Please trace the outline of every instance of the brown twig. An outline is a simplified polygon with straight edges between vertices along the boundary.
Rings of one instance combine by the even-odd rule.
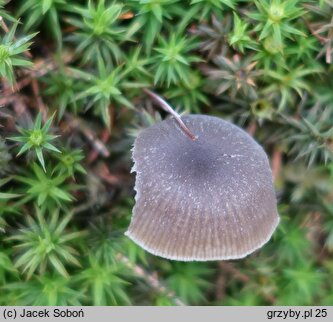
[[[104,157],[109,157],[110,154],[108,150],[104,144],[89,127],[88,128],[85,124],[79,117],[71,115],[70,113],[65,113],[65,117],[68,119],[67,126],[72,129],[76,130],[82,133],[88,140],[96,150],[98,153]]]
[[[321,36],[316,33],[318,32],[314,30],[311,24],[308,20],[303,18],[303,20],[305,24],[308,28],[313,36],[317,38],[322,44],[326,43],[326,38]]]
[[[18,95],[17,94],[13,94],[15,95],[5,96],[0,98],[0,106],[5,106],[10,104],[14,102],[18,97]]]
[[[102,179],[102,180],[110,185],[115,186],[121,186],[123,187],[127,185],[131,186],[131,182],[130,177],[116,172],[112,173],[110,172],[109,168],[105,162],[100,162],[96,170],[94,170],[94,174],[98,177]]]
[[[276,148],[273,153],[272,162],[272,170],[273,178],[276,180],[278,177],[281,169],[282,161],[282,156],[280,150]]]
[[[251,122],[247,128],[246,131],[252,136],[254,136],[255,133],[257,128],[256,122]]]
[[[220,262],[219,265],[220,269],[233,275],[234,277],[243,282],[246,283],[250,281],[250,278],[235,267],[232,263],[226,262]]]
[[[1,106],[5,106],[11,104],[12,104],[14,108],[12,109],[15,111],[16,115],[15,117],[11,115],[11,117],[15,119],[21,115],[22,114],[27,113],[26,102],[26,97],[18,94],[16,94],[9,96],[0,98],[0,108]]]
[[[148,89],[144,88],[144,92],[149,95],[152,99],[156,101],[159,105],[161,107],[167,112],[171,114],[176,120],[180,127],[183,131],[191,140],[195,141],[198,137],[192,134],[192,133],[184,123],[181,118],[179,114],[173,110],[173,108],[164,100],[158,95]]]
[[[217,301],[221,301],[225,296],[226,284],[226,278],[225,273],[221,270],[219,270],[218,275],[216,280],[215,297]]]
[[[332,27],[328,33],[328,37],[326,38],[318,34],[324,31],[323,27],[317,30],[314,30],[311,25],[307,20],[303,19],[304,20],[306,25],[309,29],[310,30],[312,35],[317,38],[322,45],[327,44],[327,46],[325,54],[326,63],[330,64],[332,61],[332,51],[330,39],[332,39],[333,33]],[[333,23],[333,19],[332,17],[331,24]],[[320,52],[319,55],[317,56],[320,56]]]
[[[40,95],[39,86],[38,82],[36,79],[32,79],[32,90],[39,110],[42,114],[44,122],[47,118],[47,108],[42,99]]]
[[[103,144],[106,144],[108,141],[110,137],[110,133],[108,129],[104,129],[102,132],[101,137],[101,142],[103,142]],[[87,161],[89,164],[95,161],[98,156],[99,153],[98,152],[95,148],[89,155],[87,159]]]
[[[117,258],[139,277],[143,279],[154,289],[158,292],[163,294],[165,295],[172,300],[173,300],[176,305],[181,306],[186,306],[186,304],[180,299],[175,296],[174,292],[173,292],[169,290],[159,281],[157,277],[152,274],[147,272],[143,268],[136,264],[131,263],[129,259],[124,255],[118,252],[117,257]]]
[[[0,16],[0,24],[1,28],[6,32],[4,33],[8,33],[9,31],[9,29],[6,24],[5,21],[4,21],[2,16]]]
[[[132,19],[135,15],[133,12],[129,11],[127,12],[126,12],[120,15],[119,19],[124,20]]]

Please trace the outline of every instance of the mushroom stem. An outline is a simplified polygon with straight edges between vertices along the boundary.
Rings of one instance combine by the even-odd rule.
[[[180,115],[176,112],[173,109],[169,104],[158,95],[148,89],[144,88],[144,92],[147,94],[154,100],[167,112],[173,115],[180,127],[183,131],[191,140],[195,141],[197,138],[188,128],[184,123],[182,120]]]

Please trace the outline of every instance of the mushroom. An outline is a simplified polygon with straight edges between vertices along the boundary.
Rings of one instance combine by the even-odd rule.
[[[242,258],[263,246],[270,238],[279,222],[271,170],[266,154],[262,148],[253,138],[240,128],[219,118],[205,115],[189,115],[181,117],[177,114],[179,118],[169,118],[141,131],[135,141],[133,151],[134,166],[132,170],[136,172],[136,200],[130,225],[126,235],[143,248],[153,254],[169,259],[183,261],[196,261],[221,260]],[[161,99],[151,92],[145,91],[156,100]],[[162,105],[168,103],[160,101]]]

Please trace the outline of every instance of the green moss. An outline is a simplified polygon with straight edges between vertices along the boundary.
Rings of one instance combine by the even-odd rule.
[[[3,19],[0,31],[0,105],[0,305],[7,305],[252,305],[333,305],[333,291],[333,126],[332,102],[333,52],[332,1],[261,0],[253,1],[221,0],[159,0],[45,1],[25,0],[8,2],[0,0],[0,15]],[[275,177],[281,222],[272,239],[260,250],[244,259],[231,262],[179,263],[152,256],[123,235],[129,223],[134,202],[131,150],[134,138],[140,130],[164,118],[143,91],[146,86],[153,89],[182,111],[213,115],[230,120],[252,133],[268,153]]]

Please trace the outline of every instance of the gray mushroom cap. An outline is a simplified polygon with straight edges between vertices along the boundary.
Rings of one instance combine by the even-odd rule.
[[[140,132],[134,144],[133,153],[134,165],[133,169],[136,173],[136,201],[131,222],[126,235],[143,248],[155,255],[170,259],[185,261],[198,261],[232,259],[241,258],[251,253],[265,244],[270,238],[279,222],[272,176],[267,156],[262,148],[255,140],[239,127],[215,117],[202,115],[190,115],[181,117],[185,124],[198,138],[194,141],[190,140],[179,127],[175,120],[171,118],[158,123]]]

